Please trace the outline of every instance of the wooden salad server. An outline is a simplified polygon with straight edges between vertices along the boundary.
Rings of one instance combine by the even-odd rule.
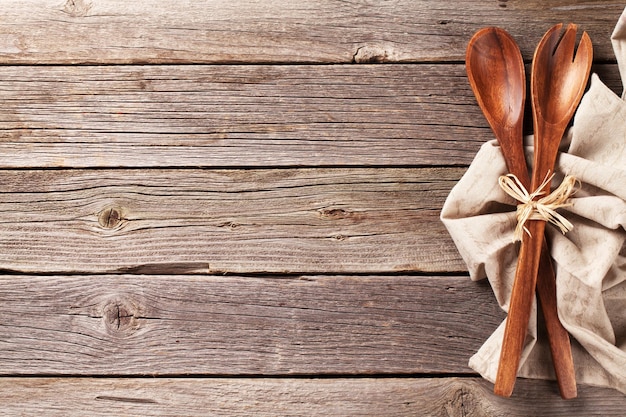
[[[523,149],[523,124],[526,87],[524,62],[518,46],[515,41],[505,30],[495,27],[488,27],[480,30],[473,36],[468,45],[466,55],[466,67],[470,84],[480,106],[500,145],[509,173],[514,174],[527,189],[531,185]],[[577,394],[575,374],[569,335],[558,318],[556,298],[556,285],[555,276],[546,242],[544,241],[538,275],[537,292],[544,316],[557,380],[562,398],[575,398]]]
[[[546,179],[553,171],[562,137],[582,97],[587,83],[592,61],[592,45],[589,37],[585,31],[576,51],[576,25],[570,23],[562,33],[562,24],[558,24],[547,31],[535,50],[532,65],[531,92],[534,127],[534,157],[531,190],[536,190],[544,184]],[[526,224],[528,232],[523,235],[507,320],[494,392],[499,395],[508,397],[512,394],[528,325],[536,285],[545,226],[545,220],[529,220]],[[542,188],[546,194],[550,194],[550,180]]]

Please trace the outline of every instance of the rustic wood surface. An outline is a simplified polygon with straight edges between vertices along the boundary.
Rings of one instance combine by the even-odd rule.
[[[4,99],[4,111],[0,118],[0,166],[205,166],[366,165],[429,164],[468,164],[479,146],[490,137],[467,82],[463,65],[402,65],[278,66],[274,65],[193,66],[18,67],[0,68],[0,86]]]
[[[233,170],[76,170],[0,171],[0,180],[3,186],[0,210],[3,214],[3,255],[0,261],[0,269],[13,272],[80,273],[108,272],[163,273],[228,273],[437,272],[464,271],[465,266],[438,217],[439,211],[450,189],[462,175],[463,170],[438,168]]]
[[[594,71],[618,94],[622,88],[609,37],[625,5],[602,0],[584,2],[495,0],[447,1],[220,1],[7,0],[0,2],[0,252],[0,414],[34,416],[110,415],[163,416],[202,415],[345,415],[520,416],[623,415],[626,397],[613,390],[579,385],[579,399],[562,402],[555,382],[520,379],[510,400],[493,396],[491,384],[475,375],[466,362],[504,318],[487,282],[470,282],[464,263],[439,219],[440,207],[482,143],[493,138],[467,83],[463,62],[467,41],[477,29],[490,25],[502,26],[516,38],[528,63],[542,33],[555,23],[573,21],[589,33],[594,44]]]
[[[0,330],[0,375],[18,374],[77,375],[182,375],[197,374],[206,375],[427,374],[432,373],[471,374],[466,361],[504,318],[486,284],[478,285],[463,277],[423,276],[307,276],[258,278],[230,276],[93,275],[89,276],[24,276],[0,279],[0,296],[3,301],[3,321]]]
[[[463,61],[468,37],[483,26],[503,26],[519,41],[524,56],[530,59],[535,46],[545,31],[558,21],[573,21],[585,28],[594,40],[594,55],[601,60],[614,59],[608,36],[623,8],[623,4],[607,0],[580,2],[570,0],[530,1],[498,0],[466,0],[461,3],[443,0],[337,1],[216,0],[210,1],[182,0],[171,2],[148,0],[125,2],[113,0],[3,0],[0,4],[0,14],[4,17],[0,26],[0,60],[15,64],[66,63],[244,63],[255,62],[288,63],[298,62],[313,63]]]
[[[174,378],[117,379],[105,378],[8,378],[0,380],[0,394],[3,399],[3,410],[11,415],[82,416],[106,416],[117,415],[142,417],[155,416],[207,415],[216,416],[273,416],[296,415],[319,416],[428,416],[455,417],[492,415],[502,417],[553,416],[571,416],[574,409],[578,415],[593,416],[622,415],[626,402],[626,397],[614,398],[612,402],[607,401],[605,390],[589,387],[581,392],[578,398],[570,401],[554,401],[557,393],[549,382],[520,379],[516,388],[525,392],[527,397],[499,398],[492,393],[490,384],[478,378],[365,378],[252,378]]]

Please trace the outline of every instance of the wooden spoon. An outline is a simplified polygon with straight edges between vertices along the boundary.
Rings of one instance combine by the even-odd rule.
[[[530,182],[523,149],[523,122],[526,87],[524,63],[518,46],[510,35],[502,29],[494,27],[487,27],[476,32],[468,44],[466,52],[466,69],[470,84],[480,107],[495,135],[501,148],[509,172],[515,175],[526,185]]]
[[[466,67],[469,80],[478,102],[500,145],[509,172],[515,175],[527,189],[531,185],[524,155],[523,142],[523,121],[526,86],[524,63],[518,46],[513,38],[504,30],[496,27],[488,27],[478,31],[469,42],[466,53]],[[558,317],[556,298],[556,287],[555,276],[546,242],[544,242],[538,276],[538,293],[544,315],[555,370],[562,398],[575,398],[577,394],[574,367],[569,336]]]
[[[534,127],[534,159],[531,186],[533,191],[543,183],[547,175],[553,171],[561,139],[570,120],[584,92],[592,63],[592,45],[588,35],[584,31],[576,53],[576,25],[570,24],[561,36],[562,24],[558,24],[547,31],[537,47],[533,59],[532,68],[531,91]],[[512,394],[528,324],[536,283],[545,226],[545,222],[540,220],[529,220],[526,225],[531,235],[524,234],[520,251],[510,304],[494,392],[499,395],[508,397]],[[544,188],[545,193],[551,191],[548,183]]]

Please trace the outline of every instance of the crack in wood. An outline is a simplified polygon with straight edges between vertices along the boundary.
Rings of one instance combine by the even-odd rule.
[[[111,396],[100,395],[95,397],[96,400],[104,400],[109,401],[120,402],[140,404],[158,404],[158,402],[152,399],[138,398],[123,397]]]
[[[117,325],[117,329],[119,330],[122,324],[122,322],[127,323],[128,321],[127,319],[137,318],[133,313],[129,313],[119,304],[115,305],[116,311],[116,316],[115,322]]]
[[[147,275],[163,274],[167,275],[174,274],[197,274],[214,273],[216,272],[211,270],[211,265],[206,262],[165,262],[161,263],[151,263],[119,268],[113,271],[113,273]]]

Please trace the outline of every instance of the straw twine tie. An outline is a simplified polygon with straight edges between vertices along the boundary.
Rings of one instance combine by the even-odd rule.
[[[567,202],[571,195],[576,191],[575,188],[577,182],[576,178],[570,175],[566,176],[560,185],[553,191],[549,194],[539,199],[535,200],[538,197],[546,193],[541,190],[552,181],[554,174],[548,175],[542,184],[530,194],[514,174],[508,174],[499,177],[499,185],[507,194],[521,203],[517,207],[516,213],[517,223],[514,234],[513,242],[522,240],[524,231],[530,236],[530,231],[526,228],[525,223],[529,220],[541,220],[549,222],[558,228],[564,234],[573,229],[573,224],[560,214],[555,211],[559,208],[572,205]]]

